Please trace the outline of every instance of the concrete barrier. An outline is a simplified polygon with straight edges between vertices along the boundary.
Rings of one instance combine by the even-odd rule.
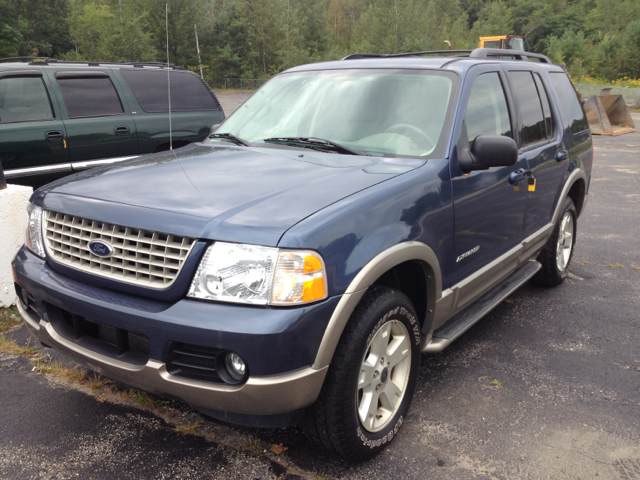
[[[13,275],[11,267],[11,261],[14,255],[24,242],[24,233],[26,226],[26,208],[33,188],[14,185],[8,185],[6,189],[0,190],[0,307],[14,305],[16,298]]]

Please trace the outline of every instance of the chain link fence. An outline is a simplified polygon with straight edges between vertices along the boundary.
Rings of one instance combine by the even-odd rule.
[[[640,89],[634,88],[611,87],[610,94],[617,95],[621,95],[627,105],[640,106]],[[586,99],[593,95],[598,95],[603,88],[609,88],[608,86],[584,84],[574,84],[577,89],[581,92],[582,96]]]

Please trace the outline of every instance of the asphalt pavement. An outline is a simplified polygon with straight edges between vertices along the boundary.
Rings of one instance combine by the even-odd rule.
[[[557,288],[549,289],[526,284],[441,354],[424,356],[414,399],[406,424],[391,446],[373,460],[356,464],[341,460],[313,447],[297,428],[269,430],[245,429],[208,419],[179,403],[143,398],[118,385],[103,385],[37,373],[29,358],[0,352],[0,479],[150,479],[161,478],[270,479],[491,479],[640,479],[640,132],[616,137],[594,137],[595,154],[592,184],[585,212],[578,221],[578,238],[569,279]],[[38,347],[21,326],[6,335],[20,343]],[[38,354],[63,361],[68,368],[74,366],[47,348]],[[640,127],[640,114],[633,117]]]

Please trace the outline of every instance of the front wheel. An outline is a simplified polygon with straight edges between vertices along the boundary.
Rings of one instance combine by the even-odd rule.
[[[413,305],[403,293],[386,287],[373,287],[358,305],[344,331],[335,353],[321,393],[316,403],[308,410],[304,424],[307,435],[315,442],[349,459],[366,459],[383,450],[392,440],[404,422],[410,405],[418,374],[420,353],[420,327]]]
[[[568,272],[570,263],[573,253],[576,238],[577,228],[577,212],[574,204],[571,198],[567,197],[563,203],[561,211],[553,231],[547,243],[538,256],[538,260],[543,266],[533,279],[537,283],[547,286],[556,286],[562,283]]]

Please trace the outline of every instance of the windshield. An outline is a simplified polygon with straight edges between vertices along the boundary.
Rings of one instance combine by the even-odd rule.
[[[447,114],[455,77],[453,73],[424,70],[330,70],[280,74],[269,81],[223,123],[216,133],[228,133],[252,143],[264,143],[264,139],[311,137],[326,140],[376,156],[427,156],[434,151],[439,142]]]

